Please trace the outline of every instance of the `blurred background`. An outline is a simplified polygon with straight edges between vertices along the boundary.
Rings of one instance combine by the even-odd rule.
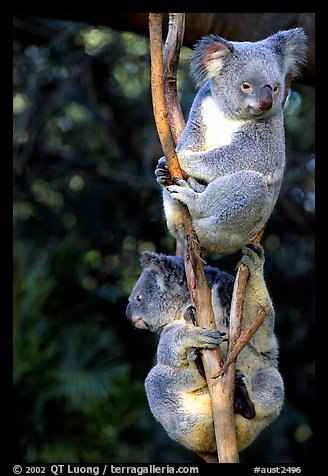
[[[14,19],[13,96],[14,132],[14,369],[15,460],[24,462],[198,463],[202,460],[169,439],[151,414],[147,404],[143,382],[154,361],[157,339],[149,333],[132,328],[125,315],[128,296],[141,271],[139,263],[140,253],[145,249],[174,255],[176,245],[167,230],[162,211],[161,191],[154,178],[153,169],[162,153],[154,123],[151,100],[149,45],[147,37],[126,31],[118,31],[103,25],[16,15]],[[313,458],[314,368],[313,335],[314,311],[314,87],[300,83],[293,85],[286,107],[287,168],[280,196],[262,240],[266,253],[265,277],[276,311],[276,330],[280,343],[280,368],[286,386],[286,400],[281,414],[240,457],[242,462],[303,463]],[[182,47],[178,76],[179,94],[186,118],[196,90],[188,75],[189,47]],[[205,256],[208,263],[234,273],[237,257]]]

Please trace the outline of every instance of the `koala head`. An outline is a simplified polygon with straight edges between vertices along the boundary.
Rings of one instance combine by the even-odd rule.
[[[256,42],[238,42],[228,41],[218,36],[212,35],[202,38],[195,47],[190,61],[191,74],[199,85],[210,78],[212,93],[225,114],[229,117],[235,119],[250,119],[267,117],[280,109],[284,95],[286,77],[295,77],[299,74],[301,66],[305,63],[306,49],[306,36],[302,28],[295,28],[290,30],[281,31],[263,40]]]
[[[182,318],[183,311],[191,304],[185,274],[183,259],[175,256],[168,256],[151,252],[144,252],[141,259],[141,263],[144,269],[130,295],[126,313],[128,319],[132,322],[135,327],[160,333],[164,326],[169,323]]]

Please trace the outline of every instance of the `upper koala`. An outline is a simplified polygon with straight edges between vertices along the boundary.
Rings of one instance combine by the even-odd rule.
[[[231,275],[216,268],[205,266],[205,272],[212,294],[212,304],[217,330],[211,330],[195,326],[182,258],[146,252],[142,257],[143,271],[130,295],[127,311],[127,316],[136,328],[147,329],[160,334],[157,352],[157,363],[150,371],[145,382],[146,391],[150,408],[154,416],[163,426],[171,438],[197,453],[201,455],[215,452],[216,446],[210,396],[200,365],[199,354],[202,349],[212,349],[219,345],[224,358],[227,348],[226,340],[229,330],[228,326],[234,279]],[[283,382],[278,369],[278,346],[274,331],[274,313],[273,308],[260,328],[238,356],[234,406],[238,449],[241,450],[249,445],[265,427],[277,417],[281,409],[284,396]],[[246,289],[243,311],[243,326],[246,326],[262,306],[271,306],[271,301],[263,277],[264,252],[261,246],[257,245],[243,250],[242,262],[249,267],[250,275]]]
[[[188,121],[179,141],[177,152],[181,167],[189,178],[185,181],[171,178],[167,169],[165,157],[159,160],[155,173],[158,181],[164,188],[164,207],[168,226],[172,234],[178,239],[183,239],[181,232],[182,224],[179,201],[187,205],[192,218],[194,228],[203,251],[231,254],[252,241],[268,220],[278,197],[285,167],[285,146],[282,103],[284,95],[286,77],[296,77],[305,61],[306,47],[306,35],[300,27],[285,31],[281,31],[263,40],[256,42],[238,42],[228,41],[218,36],[211,35],[200,40],[193,51],[190,64],[191,73],[200,88],[191,107]]]

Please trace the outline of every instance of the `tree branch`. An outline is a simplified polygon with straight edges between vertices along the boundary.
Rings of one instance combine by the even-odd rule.
[[[164,92],[166,108],[168,115],[169,126],[176,146],[177,145],[181,134],[185,126],[185,121],[177,94],[177,69],[181,47],[184,38],[185,18],[185,13],[169,13],[169,26],[163,54],[164,62]],[[185,257],[185,247],[181,241],[177,239],[176,244],[176,256]],[[180,208],[180,213],[185,216],[184,206],[180,203],[176,204]],[[181,171],[183,178],[187,178],[182,170]]]
[[[165,44],[163,57],[164,59],[164,90],[166,107],[168,114],[169,121],[171,132],[176,146],[177,145],[181,134],[185,126],[185,121],[177,93],[177,82],[176,75],[180,52],[184,36],[185,20],[185,13],[169,13],[169,23],[168,32]]]
[[[217,375],[223,364],[221,352],[219,348],[212,351],[204,350],[202,357],[206,378],[211,398],[217,448],[220,462],[239,462],[236,447],[235,423],[233,409],[233,403],[229,402],[230,408],[227,408],[227,402],[224,390],[224,383],[225,377],[221,377],[213,383],[213,376]],[[169,129],[168,116],[165,107],[163,79],[161,15],[150,13],[149,20],[151,59],[151,69],[152,93],[155,119],[164,154],[167,160],[171,176],[182,177],[181,168],[177,165],[178,160],[174,149],[173,138]],[[200,254],[200,248],[197,237],[192,227],[192,221],[187,207],[182,205],[185,242],[183,243],[187,280],[191,298],[196,309],[196,325],[214,329],[216,328],[214,316],[211,304],[211,292],[206,280],[203,264]],[[175,138],[178,140],[178,133]]]
[[[220,377],[237,358],[239,354],[254,335],[264,321],[265,317],[267,316],[271,309],[271,307],[261,307],[254,318],[241,332],[230,353],[224,364],[217,375],[213,377],[215,378]]]

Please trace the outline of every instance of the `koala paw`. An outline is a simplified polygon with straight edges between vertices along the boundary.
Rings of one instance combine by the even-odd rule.
[[[191,305],[184,311],[183,316],[186,322],[187,323],[196,326],[195,312],[196,310],[194,306]]]
[[[156,179],[158,183],[164,187],[166,187],[175,183],[170,174],[165,157],[161,157],[158,162],[154,174],[155,172]]]
[[[167,187],[168,192],[169,192],[171,197],[179,200],[187,205],[188,205],[191,200],[195,200],[197,196],[197,193],[193,190],[192,189],[186,181],[182,179],[172,179],[175,184]]]
[[[193,347],[197,349],[210,349],[210,350],[215,348],[223,342],[227,341],[227,339],[222,337],[227,333],[217,330],[207,329],[200,327],[194,327],[190,332],[189,336],[190,340],[190,347]]]
[[[265,261],[264,255],[264,251],[263,247],[259,244],[251,244],[246,247],[242,249],[242,256],[241,261],[248,267],[251,274],[262,273],[263,271],[264,259]]]
[[[251,419],[255,417],[255,408],[253,402],[250,400],[246,384],[245,383],[245,375],[241,371],[237,369],[236,372],[235,385],[234,408],[234,413],[238,413],[247,419]]]

